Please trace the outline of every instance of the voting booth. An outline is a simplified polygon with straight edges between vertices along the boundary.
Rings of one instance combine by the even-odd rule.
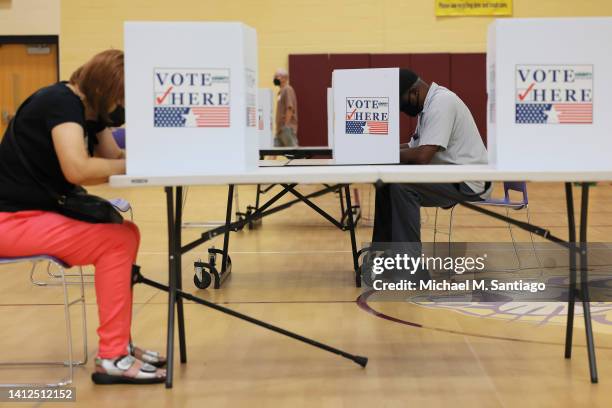
[[[257,107],[257,40],[255,30],[241,23],[201,22],[125,22],[125,60],[126,124],[130,135],[127,141],[127,174],[136,176],[213,174],[219,172],[251,170],[257,167],[258,152]]]
[[[334,122],[333,89],[331,88],[327,88],[327,146],[333,148],[334,144],[334,140],[333,136],[334,132]]]
[[[260,88],[258,91],[257,110],[258,108],[257,126],[259,138],[259,149],[268,149],[274,147],[273,134],[273,112],[272,108],[273,98],[273,93],[271,89],[265,88]]]
[[[488,139],[489,161],[501,170],[612,170],[610,155],[612,148],[612,51],[612,18],[551,18],[547,19],[500,19],[491,24],[488,31],[487,70],[488,116]]]
[[[384,68],[382,69],[360,69],[334,70],[332,76],[334,128],[333,137],[334,160],[336,164],[399,164],[399,68]]]

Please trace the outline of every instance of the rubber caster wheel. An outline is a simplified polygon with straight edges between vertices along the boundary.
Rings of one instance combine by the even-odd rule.
[[[202,271],[202,279],[200,280],[197,273],[195,274],[194,275],[194,283],[197,288],[201,289],[205,289],[209,287],[211,285],[212,281],[211,275],[207,272]]]

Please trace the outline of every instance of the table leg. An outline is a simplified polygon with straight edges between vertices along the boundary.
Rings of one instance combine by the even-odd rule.
[[[253,210],[257,211],[259,208],[260,199],[261,191],[261,185],[257,183],[256,192],[255,209]]]
[[[580,230],[580,262],[581,284],[580,294],[582,298],[583,311],[589,364],[591,381],[593,383],[597,383],[598,379],[595,350],[590,309],[588,274],[587,224],[588,208],[589,183],[582,183],[581,211]]]
[[[222,262],[220,268],[219,267],[220,274],[228,273],[227,269],[229,244],[230,230],[231,219],[233,203],[234,185],[229,185],[228,191],[228,195],[226,213],[225,225],[226,227],[224,235],[223,247],[222,258]],[[215,284],[215,288],[219,289],[218,288]],[[219,288],[221,283],[219,282]]]
[[[574,211],[572,183],[565,183],[566,202],[568,222],[568,240],[569,246],[568,250],[569,260],[569,276],[568,307],[566,327],[565,358],[571,358],[573,338],[573,332],[575,301],[577,296],[576,275],[576,231]]]
[[[167,343],[167,367],[166,388],[172,388],[173,382],[174,341],[174,325],[175,315],[176,293],[176,275],[174,270],[176,265],[174,260],[177,255],[175,252],[175,240],[174,199],[174,187],[165,187],[167,207],[168,243],[168,263],[169,275],[168,279],[169,283],[168,298]]]
[[[344,224],[345,220],[345,215],[346,213],[345,208],[345,204],[343,194],[343,188],[340,188],[338,191],[340,204],[341,214],[341,223]]]
[[[348,225],[350,234],[352,251],[353,262],[355,277],[355,281],[356,287],[361,287],[361,272],[358,263],[357,247],[356,242],[355,228],[352,210],[351,198],[350,189],[350,185],[344,186],[348,220]]]
[[[174,259],[175,265],[176,285],[176,289],[182,290],[182,254],[181,250],[182,236],[181,234],[182,228],[183,188],[180,185],[176,190],[175,220],[174,225],[175,233],[174,242]],[[176,300],[177,308],[178,332],[180,355],[180,362],[185,364],[187,360],[186,347],[184,314],[183,301],[182,297],[177,297]]]

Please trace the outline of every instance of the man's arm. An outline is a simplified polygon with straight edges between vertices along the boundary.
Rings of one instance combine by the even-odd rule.
[[[285,121],[284,126],[287,127],[288,127],[292,118],[293,114],[293,108],[292,106],[288,106],[285,113]]]
[[[419,164],[421,165],[430,163],[434,155],[438,150],[440,146],[434,145],[422,145],[414,148],[406,147],[406,145],[402,145],[400,149],[400,163],[405,164]]]
[[[297,102],[297,98],[294,91],[292,87],[288,87],[284,89],[286,89],[285,96],[286,106],[284,122],[284,126],[287,127],[289,126],[294,115],[295,115]]]

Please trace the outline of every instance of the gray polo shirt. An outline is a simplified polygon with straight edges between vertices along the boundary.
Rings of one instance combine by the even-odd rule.
[[[430,164],[488,164],[487,152],[471,113],[465,104],[456,94],[444,87],[432,83],[426,97],[423,110],[418,116],[417,129],[408,146],[414,148],[423,145],[436,145],[440,147],[433,157]],[[484,191],[485,181],[467,181],[466,184],[476,193],[486,198],[490,195],[492,188]]]

